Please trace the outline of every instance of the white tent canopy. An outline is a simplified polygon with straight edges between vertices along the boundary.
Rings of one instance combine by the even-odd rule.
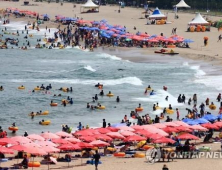
[[[176,5],[175,6],[175,7],[180,8],[192,8],[190,6],[186,4],[184,0],[182,0]]]
[[[99,6],[93,3],[92,0],[88,0],[85,4],[81,5],[81,7],[99,7]]]
[[[158,7],[153,11],[152,15],[149,16],[149,19],[166,19],[167,17],[163,14],[161,12],[158,8]]]
[[[187,24],[192,25],[208,25],[209,23],[202,17],[200,13],[197,13],[195,18],[190,22]]]
[[[81,5],[81,9],[85,9],[90,10],[96,12],[97,11],[98,13],[99,9],[99,6],[92,2],[92,0],[88,0],[85,4]]]

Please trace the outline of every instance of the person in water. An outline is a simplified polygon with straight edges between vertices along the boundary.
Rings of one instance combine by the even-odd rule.
[[[104,94],[103,90],[101,90],[100,95],[103,96]]]
[[[156,104],[154,104],[153,107],[153,111],[156,111]]]
[[[116,102],[120,102],[120,100],[119,96],[117,96],[116,101]]]
[[[190,98],[189,97],[188,104],[188,105],[192,105],[191,104],[192,99]]]
[[[28,135],[27,131],[25,131],[24,136],[25,137],[29,136]]]
[[[95,99],[97,102],[98,98],[97,94],[95,94],[95,95]]]
[[[0,90],[3,90],[3,86],[0,86]]]
[[[172,107],[170,103],[169,105],[169,109],[172,110]]]
[[[31,112],[31,119],[34,119],[34,112]]]
[[[217,97],[217,101],[220,102],[221,98],[221,93],[219,93]]]
[[[90,108],[90,104],[88,102],[87,104],[87,108]]]
[[[209,98],[207,98],[205,102],[207,106],[208,104],[209,106]]]
[[[147,90],[148,92],[147,88],[144,93],[147,94]]]
[[[95,99],[96,98],[92,97],[92,102],[96,103],[95,102]]]
[[[149,84],[147,88],[150,89],[151,89],[151,86]]]
[[[150,94],[150,95],[154,95],[154,90],[152,90]]]
[[[71,104],[73,104],[73,99],[71,98],[69,102]]]
[[[71,86],[70,88],[70,92],[73,92],[73,90]]]
[[[109,93],[110,94],[112,94],[110,90]]]
[[[65,108],[66,106],[66,100],[62,100],[64,101],[62,103]]]
[[[140,102],[138,108],[141,108],[141,105]]]

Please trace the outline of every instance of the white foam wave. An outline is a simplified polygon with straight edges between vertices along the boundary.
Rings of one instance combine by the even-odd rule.
[[[184,66],[189,66],[189,63],[188,62],[184,62],[183,65]]]
[[[131,100],[136,101],[140,101],[149,102],[153,104],[158,103],[159,103],[160,108],[161,107],[168,107],[170,103],[173,106],[171,107],[182,106],[185,104],[179,103],[177,102],[177,98],[172,95],[168,92],[163,90],[157,90],[155,93],[155,95],[149,96],[146,98],[134,98]],[[168,101],[165,100],[166,96],[168,96]]]
[[[105,85],[111,85],[109,86],[124,84],[131,84],[136,86],[140,86],[142,85],[142,81],[139,78],[135,77],[127,77],[118,79],[102,80],[90,80],[72,79],[50,79],[52,80],[44,79],[19,79],[3,80],[1,81],[14,82],[40,82],[57,83],[70,84],[74,84],[93,85],[98,83],[98,82]]]
[[[122,59],[114,55],[112,55],[105,53],[100,53],[102,54],[98,54],[96,55],[102,58],[107,58],[113,60],[122,60]]]
[[[204,77],[194,80],[195,83],[200,83],[206,85],[208,87],[212,87],[217,89],[218,90],[222,90],[222,85],[221,87],[222,81],[222,76],[204,76]]]
[[[84,67],[85,69],[90,71],[95,72],[97,70],[93,69],[90,65],[88,65]]]
[[[201,71],[200,66],[192,66],[189,68],[196,71],[195,77],[199,78],[207,74],[202,70]]]
[[[76,61],[70,60],[38,60],[38,62],[45,63],[50,63],[63,64],[67,64],[78,63]]]

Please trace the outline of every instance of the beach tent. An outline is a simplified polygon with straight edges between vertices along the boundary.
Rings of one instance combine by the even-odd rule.
[[[153,11],[152,15],[149,16],[149,19],[160,19],[158,20],[162,19],[166,19],[167,17],[163,14],[161,12],[158,8],[158,7]]]
[[[195,18],[190,22],[189,21],[188,25],[209,25],[209,23],[202,17],[200,13],[197,13]]]
[[[192,8],[190,6],[186,4],[184,0],[182,0],[176,5],[175,6],[175,7],[180,8]]]
[[[83,12],[91,11],[92,12],[99,12],[99,6],[93,3],[92,0],[88,0],[85,4],[81,5],[80,10],[81,14]],[[85,11],[86,10],[88,11]]]

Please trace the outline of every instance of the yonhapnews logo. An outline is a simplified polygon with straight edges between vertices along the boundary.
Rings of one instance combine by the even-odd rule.
[[[159,161],[161,157],[161,154],[160,149],[152,148],[151,148],[147,150],[146,153],[146,158],[149,164],[154,164],[154,163]]]

